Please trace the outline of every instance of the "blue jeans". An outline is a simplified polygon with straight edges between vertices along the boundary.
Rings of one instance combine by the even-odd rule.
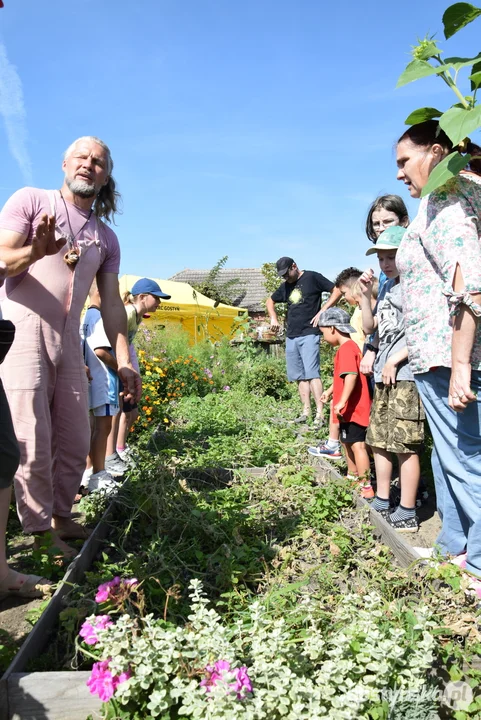
[[[448,392],[451,372],[449,368],[442,367],[414,377],[424,406],[434,442],[432,462],[436,491],[438,512],[442,521],[442,529],[436,541],[442,555],[457,555],[467,550],[467,570],[481,578],[481,372],[473,370],[471,387],[478,395],[478,400],[472,403],[461,413],[454,412],[448,405]]]

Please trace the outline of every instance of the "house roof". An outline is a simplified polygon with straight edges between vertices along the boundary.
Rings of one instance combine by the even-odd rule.
[[[268,295],[265,285],[265,278],[260,268],[240,268],[238,269],[220,269],[218,277],[222,283],[235,279],[239,279],[239,285],[240,289],[238,295],[232,304],[235,306],[241,306],[248,309],[249,312],[260,312],[265,310],[264,302]],[[194,285],[204,281],[211,270],[185,269],[184,270],[172,276],[170,280],[183,282],[187,282]]]

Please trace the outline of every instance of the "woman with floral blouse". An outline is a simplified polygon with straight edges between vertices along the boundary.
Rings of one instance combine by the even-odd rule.
[[[459,561],[469,571],[481,579],[481,395],[481,308],[481,148],[467,140],[460,149],[454,147],[435,120],[410,127],[402,136],[397,145],[398,178],[406,184],[412,197],[419,197],[433,168],[455,148],[470,153],[472,157],[467,169],[422,199],[416,218],[408,227],[395,260],[400,271],[409,360],[424,405],[434,441],[433,465],[439,514],[442,520],[442,528],[436,542],[443,555],[459,556],[467,552],[467,558]]]

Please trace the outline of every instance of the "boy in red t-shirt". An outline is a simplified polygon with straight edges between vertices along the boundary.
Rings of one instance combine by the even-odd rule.
[[[339,308],[331,308],[322,313],[319,319],[319,326],[324,339],[329,344],[338,348],[334,360],[334,374],[332,386],[325,393],[333,396],[333,414],[339,418],[340,426],[340,439],[351,467],[355,468],[355,473],[360,484],[362,497],[367,498],[375,497],[370,482],[370,462],[365,443],[366,434],[369,421],[371,402],[367,378],[360,372],[361,352],[358,345],[350,338],[350,333],[356,332],[349,322],[350,318],[347,312]]]

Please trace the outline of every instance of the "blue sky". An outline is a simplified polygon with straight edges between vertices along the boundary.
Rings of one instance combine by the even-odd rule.
[[[94,133],[110,145],[115,165],[114,174],[123,196],[123,212],[116,225],[122,249],[121,272],[165,278],[184,268],[210,268],[222,255],[229,255],[228,267],[257,267],[282,255],[292,255],[301,267],[319,271],[331,278],[347,265],[367,266],[364,224],[368,204],[380,193],[399,192],[414,215],[417,204],[396,179],[393,145],[410,111],[425,104],[443,109],[453,102],[448,88],[439,80],[428,78],[395,91],[396,80],[409,60],[409,47],[427,32],[436,33],[448,55],[474,56],[481,49],[479,20],[446,43],[443,39],[441,18],[449,0],[406,0],[401,4],[374,0],[331,2],[317,0],[91,0],[6,0],[0,17],[0,206],[17,189],[28,183],[41,187],[60,187],[62,151],[78,136]]]

